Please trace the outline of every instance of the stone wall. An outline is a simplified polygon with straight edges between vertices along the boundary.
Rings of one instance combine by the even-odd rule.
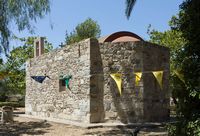
[[[95,39],[91,39],[90,48],[90,109],[91,119],[90,117],[91,122],[103,122],[104,120],[104,109],[103,98],[104,92],[103,88],[104,82],[103,69],[102,60],[100,52],[99,44],[97,40]]]
[[[168,82],[169,78],[169,50],[166,48],[158,45],[154,45],[150,43],[146,42],[139,41],[137,42],[106,43],[100,44],[101,55],[103,62],[104,84],[104,98],[105,116],[105,120],[111,121],[112,120],[119,120],[125,123],[135,122],[154,121],[159,121],[166,120],[169,116],[169,92],[168,88],[169,84]],[[119,94],[118,89],[114,80],[110,76],[111,73],[118,73],[116,72],[122,73],[122,95]],[[160,70],[164,70],[163,83],[163,89],[161,89],[151,71],[157,71]],[[135,86],[135,77],[134,72],[144,72],[141,80],[139,86]]]
[[[91,113],[90,110],[94,110],[90,107],[92,100],[90,100],[90,95],[92,90],[90,84],[90,51],[91,39],[84,41],[76,44],[70,45],[43,55],[34,58],[27,61],[26,76],[26,98],[25,102],[26,110],[26,114],[43,117],[56,118],[70,120],[74,121],[91,122],[98,122],[102,118],[97,118],[96,112],[100,112],[96,110]],[[59,87],[59,76],[64,74],[65,75],[72,75],[72,79],[70,81],[70,86],[71,90],[67,89],[64,91],[60,91],[60,89],[64,89]],[[50,77],[45,79],[43,83],[39,83],[32,79],[31,76],[41,76],[46,75]],[[95,105],[99,106],[98,103]],[[98,110],[102,110],[102,108]]]
[[[91,123],[95,122],[118,121],[125,123],[151,121],[159,121],[167,119],[169,115],[168,111],[169,97],[168,89],[169,71],[169,50],[164,47],[141,41],[135,42],[105,43],[99,44],[96,39],[88,39],[79,43],[73,44],[29,60],[27,63],[26,86],[26,114],[30,114],[36,116],[52,118]],[[70,90],[60,91],[59,82],[59,77],[61,74],[72,75],[72,79],[70,81]],[[115,73],[117,72],[122,73],[122,95],[120,96],[115,82],[110,76],[111,73]],[[163,85],[163,89],[161,90],[156,80],[150,72],[156,70],[164,70]],[[42,84],[33,80],[30,76],[36,76],[45,75],[49,75],[50,79],[46,78]],[[135,86],[135,79],[134,72],[144,72],[141,80],[139,86]]]

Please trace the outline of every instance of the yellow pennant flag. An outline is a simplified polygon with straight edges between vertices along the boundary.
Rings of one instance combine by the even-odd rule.
[[[117,85],[120,95],[121,95],[122,89],[121,90],[122,86],[121,88],[122,82],[122,78],[121,80],[122,74],[118,73],[114,73],[116,74],[110,74],[110,75],[115,81]]]
[[[5,72],[0,72],[0,80],[3,80],[7,75],[7,73]]]
[[[4,79],[4,76],[0,75],[0,80]]]
[[[138,86],[139,85],[139,81],[140,81],[142,76],[142,72],[136,72],[134,73],[135,75],[135,85]]]
[[[182,73],[177,70],[174,70],[174,72],[179,79],[184,83],[185,83],[184,76],[185,75],[181,74]]]
[[[153,74],[157,81],[160,86],[161,90],[162,88],[162,83],[163,75],[163,71],[152,71]]]

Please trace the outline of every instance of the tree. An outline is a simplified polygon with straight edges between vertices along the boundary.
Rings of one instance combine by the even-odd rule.
[[[126,8],[125,13],[128,20],[130,16],[134,6],[136,2],[136,0],[126,0]]]
[[[4,84],[5,87],[4,88],[7,92],[8,95],[10,93],[15,94],[17,93],[24,94],[25,90],[25,63],[27,59],[32,58],[33,58],[34,54],[34,46],[33,48],[34,39],[37,37],[28,37],[27,39],[23,38],[21,40],[25,42],[24,45],[19,47],[15,48],[11,51],[6,63],[0,67],[0,73],[3,73],[7,75],[5,75],[3,80],[1,80],[1,84]],[[46,52],[48,52],[52,50],[53,48],[52,44],[47,42],[47,40],[45,40],[45,45],[44,43],[45,51]]]
[[[11,24],[15,24],[19,31],[21,31],[25,29],[27,29],[31,32],[33,32],[33,28],[31,24],[32,20],[36,22],[38,18],[40,18],[44,17],[44,15],[50,12],[50,4],[49,0],[4,0],[0,0],[0,43],[1,41],[0,49],[0,53],[3,51],[7,52],[9,47],[9,40],[12,36],[13,34],[10,27]]]
[[[100,27],[97,22],[93,20],[90,18],[86,19],[83,23],[77,25],[74,31],[70,33],[71,34],[66,33],[66,39],[65,43],[68,44],[70,44],[81,41],[82,40],[88,38],[98,38],[100,37],[100,33],[101,33]]]
[[[163,43],[167,45],[168,43],[172,45],[168,47],[172,49],[171,62],[173,69],[177,71],[172,78],[173,92],[174,97],[177,99],[176,109],[178,118],[178,122],[174,125],[171,125],[170,129],[169,134],[175,136],[175,135],[188,136],[200,135],[200,75],[200,40],[199,42],[200,34],[200,27],[199,29],[200,21],[200,0],[186,0],[181,4],[179,14],[177,17],[173,17],[171,21],[171,29],[167,32],[161,33],[154,31],[150,35],[151,41]],[[180,33],[180,37],[176,35],[176,33]],[[175,45],[175,49],[170,47]],[[176,77],[179,77],[179,81]]]
[[[178,112],[180,116],[184,117],[184,119],[177,128],[178,132],[179,133],[183,135],[200,135],[200,80],[200,40],[199,42],[200,36],[200,27],[199,29],[200,23],[200,1],[198,0],[186,0],[182,4],[181,3],[179,16],[174,21],[176,25],[173,29],[178,30],[183,33],[183,37],[185,38],[187,42],[184,47],[182,51],[178,54],[180,58],[178,59],[185,83],[183,87],[181,92],[178,92],[178,97],[179,101],[178,106]],[[183,130],[184,127],[184,132]]]
[[[148,33],[150,37],[150,42],[155,43],[159,45],[162,45],[168,47],[170,50],[170,88],[172,92],[172,97],[175,103],[176,103],[176,99],[177,97],[176,95],[177,89],[181,89],[181,85],[182,87],[184,82],[183,80],[180,73],[180,69],[181,68],[177,67],[177,60],[179,57],[178,55],[181,50],[182,50],[186,43],[186,41],[183,37],[181,32],[176,30],[169,30],[162,32],[160,32],[156,30],[148,30]],[[170,26],[173,27],[170,20]]]

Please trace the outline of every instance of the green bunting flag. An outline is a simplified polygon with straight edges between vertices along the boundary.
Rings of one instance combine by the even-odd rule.
[[[64,76],[60,76],[60,79],[65,80],[66,89],[67,88],[70,90],[69,82],[72,77],[72,75],[66,75]]]

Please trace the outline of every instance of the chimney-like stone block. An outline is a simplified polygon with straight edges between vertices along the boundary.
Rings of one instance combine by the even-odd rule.
[[[34,57],[40,56],[40,55],[44,54],[44,37],[37,37],[39,38],[35,39],[34,44]]]

